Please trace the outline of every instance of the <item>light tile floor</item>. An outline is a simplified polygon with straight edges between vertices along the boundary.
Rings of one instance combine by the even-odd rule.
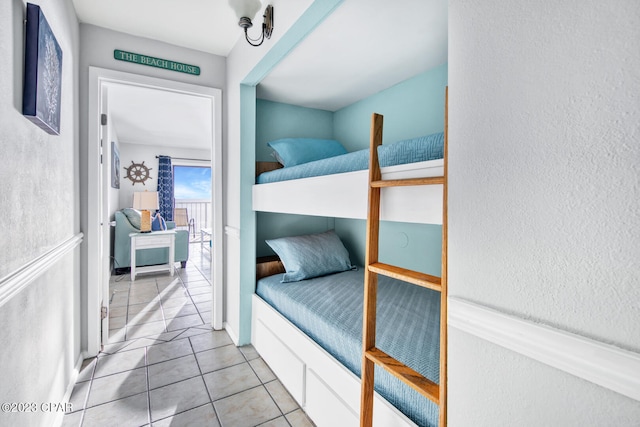
[[[73,411],[64,417],[63,426],[205,426],[242,427],[257,426],[282,427],[314,426],[251,345],[236,348],[225,331],[215,331],[210,328],[211,310],[210,259],[208,252],[200,253],[200,243],[190,245],[190,258],[186,269],[177,269],[174,278],[165,273],[140,275],[131,283],[128,275],[113,277],[111,282],[110,327],[110,342],[97,357],[85,361],[71,396]]]

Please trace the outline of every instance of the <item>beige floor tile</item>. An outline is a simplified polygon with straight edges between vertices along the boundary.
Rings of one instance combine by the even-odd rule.
[[[198,312],[194,304],[186,304],[181,306],[175,307],[163,307],[163,311],[165,318],[169,319],[172,318],[185,316],[190,315],[197,314]]]
[[[148,366],[149,380],[149,384],[150,390],[181,381],[198,376],[200,376],[200,371],[196,362],[195,356],[193,354]]]
[[[136,314],[129,314],[127,324],[129,326],[135,326],[148,323],[161,321],[164,319],[162,311],[159,309],[155,309],[157,310],[143,311]]]
[[[93,357],[94,358],[85,359],[81,365],[80,371],[76,382],[80,382],[89,381],[92,377],[94,373],[95,367],[97,363],[97,358]]]
[[[290,425],[284,416],[282,416],[272,420],[271,420],[259,425],[258,427],[290,427]]]
[[[151,416],[153,421],[168,417],[174,414],[192,409],[203,405],[209,402],[209,397],[202,377],[198,377],[179,382],[156,389],[149,392],[151,405]]]
[[[78,412],[70,413],[65,414],[62,422],[61,427],[80,427],[82,419],[83,414],[82,410]]]
[[[155,301],[151,303],[130,304],[128,308],[128,316],[135,315],[142,312],[154,312],[160,308],[160,303]]]
[[[210,295],[212,292],[212,287],[207,284],[206,286],[196,287],[189,287],[188,292],[191,296],[205,294]]]
[[[168,418],[153,422],[153,427],[193,427],[197,426],[220,427],[217,416],[211,403],[183,412]]]
[[[204,323],[202,319],[199,314],[177,317],[170,319],[166,319],[167,331],[170,331],[182,329],[203,325]]]
[[[141,367],[145,365],[145,350],[144,348],[138,349],[120,352],[112,355],[99,356],[94,377],[97,378],[121,372],[132,370]]]
[[[259,386],[261,383],[247,362],[227,368],[223,369],[204,375],[204,379],[208,390],[212,400],[215,401],[246,390]]]
[[[86,398],[87,398],[91,383],[90,381],[76,383],[74,387],[71,395],[69,399],[69,403],[71,404],[71,412],[79,411],[85,408]]]
[[[292,427],[314,427],[315,425],[301,409],[295,411],[286,415],[287,420],[288,420]]]
[[[92,383],[87,403],[87,407],[91,407],[124,398],[147,391],[147,378],[146,367],[94,379]]]
[[[251,360],[256,359],[260,357],[258,353],[253,346],[249,344],[244,346],[238,347],[239,349],[243,354],[247,360]]]
[[[198,363],[203,374],[225,368],[245,362],[245,360],[240,351],[233,345],[229,345],[222,347],[216,348],[202,352],[196,353]]]
[[[276,418],[282,415],[280,411],[269,395],[264,387],[260,386],[255,388],[242,392],[218,401],[214,402],[214,406],[223,426],[228,427],[252,427]]]
[[[134,339],[156,335],[166,332],[166,327],[164,321],[154,321],[135,326],[128,326],[127,328],[126,339],[129,340]]]
[[[277,380],[264,384],[267,390],[282,412],[282,413],[286,414],[295,410],[299,408],[298,404],[288,392],[279,380]]]
[[[183,296],[177,296],[173,298],[164,299],[162,302],[163,309],[166,308],[181,307],[192,304],[192,300],[190,298]]]
[[[193,295],[192,294],[191,298],[195,304],[203,303],[212,301],[212,294],[210,293],[203,293],[205,294]]]
[[[154,345],[147,348],[147,363],[151,365],[152,364],[158,363],[177,358],[193,354],[193,351],[189,340],[185,338],[186,339],[179,339]]]
[[[195,352],[198,352],[232,344],[232,341],[226,331],[212,331],[205,335],[199,335],[190,338],[191,343]]]
[[[149,409],[147,393],[145,392],[134,396],[86,409],[82,427],[94,427],[135,425],[139,426],[149,423]]]
[[[257,359],[253,359],[249,361],[250,364],[262,382],[265,383],[275,380],[276,378],[275,374],[271,370],[267,364],[265,363],[263,359],[259,358]]]

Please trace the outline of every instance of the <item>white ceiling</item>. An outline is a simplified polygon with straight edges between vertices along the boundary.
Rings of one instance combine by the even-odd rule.
[[[238,19],[226,0],[72,0],[80,22],[90,24],[161,41],[226,57],[241,34],[241,29],[237,26]]]
[[[210,99],[186,94],[160,90],[151,88],[118,84],[111,84],[108,89],[109,114],[119,139],[123,143],[132,143],[159,146],[166,146],[210,150],[212,138],[212,107]]]
[[[313,108],[335,111],[447,61],[447,0],[345,0],[339,7],[273,69],[257,88],[258,98]],[[226,56],[241,34],[235,15],[225,0],[73,0],[80,21],[219,55]],[[139,88],[128,89],[120,86],[110,96],[111,111],[118,135],[123,142],[175,145],[208,148],[210,139],[203,145],[203,132],[208,123],[197,111],[201,99],[181,98],[174,94]],[[274,31],[278,31],[276,10],[276,23]]]
[[[257,94],[259,98],[313,108],[335,111],[427,70],[447,62],[448,4],[446,0],[346,0],[268,75],[258,87]]]

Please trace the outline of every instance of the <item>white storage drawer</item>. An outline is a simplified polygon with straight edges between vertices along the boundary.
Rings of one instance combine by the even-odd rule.
[[[305,364],[259,319],[256,323],[255,339],[254,346],[265,361],[270,367],[300,406],[304,406],[305,401],[304,386]]]

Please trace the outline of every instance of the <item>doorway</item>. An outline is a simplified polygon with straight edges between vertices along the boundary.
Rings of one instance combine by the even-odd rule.
[[[222,91],[218,89],[93,67],[89,69],[89,110],[87,163],[88,167],[88,188],[87,265],[87,354],[92,357],[100,351],[102,341],[101,330],[108,329],[108,316],[101,316],[102,308],[108,306],[110,266],[110,242],[109,183],[109,172],[105,166],[105,158],[112,155],[107,125],[109,119],[101,115],[109,112],[109,87],[124,87],[153,89],[174,96],[185,96],[194,97],[207,105],[205,119],[210,127],[211,177],[211,210],[207,218],[212,230],[211,239],[211,264],[210,277],[213,306],[212,308],[211,325],[214,329],[222,329],[223,321],[223,266],[222,243],[223,234],[222,205]]]

